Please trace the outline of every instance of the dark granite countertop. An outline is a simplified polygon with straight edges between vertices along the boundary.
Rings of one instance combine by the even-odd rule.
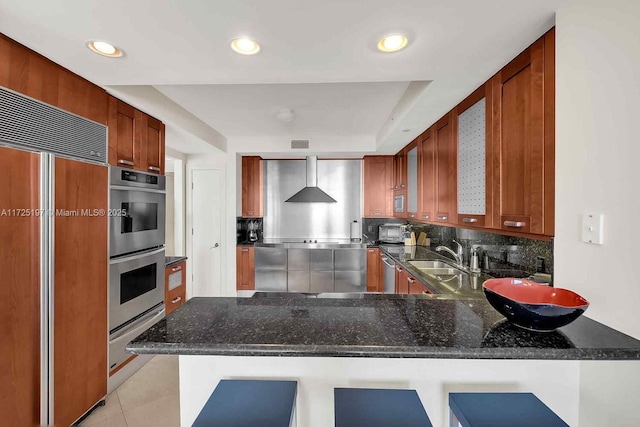
[[[139,354],[173,354],[196,355],[358,357],[402,358],[511,359],[622,360],[640,360],[640,341],[583,316],[571,324],[551,333],[530,332],[511,325],[484,300],[466,299],[433,299],[418,295],[334,294],[329,298],[320,298],[316,295],[256,293],[253,298],[193,298],[126,346],[127,350]]]
[[[184,261],[188,259],[186,256],[166,256],[165,259],[165,266],[168,267],[177,263]]]

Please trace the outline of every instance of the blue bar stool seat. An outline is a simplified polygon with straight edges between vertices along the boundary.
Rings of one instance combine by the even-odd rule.
[[[193,424],[194,427],[246,427],[250,426],[269,427],[291,427],[293,420],[297,388],[297,381],[232,380],[221,380]]]
[[[337,388],[334,391],[335,413],[335,427],[433,427],[415,390]]]
[[[566,423],[532,393],[489,393],[478,392],[474,393],[449,393],[449,403],[451,416],[450,427],[458,427],[458,423],[464,427],[570,427]]]

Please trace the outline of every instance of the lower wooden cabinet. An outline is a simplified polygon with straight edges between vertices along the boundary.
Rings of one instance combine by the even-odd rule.
[[[367,248],[367,292],[379,292],[380,284],[380,250],[377,248]]]
[[[236,254],[237,290],[255,290],[255,252],[254,247],[246,246],[238,246],[236,249]]]
[[[186,302],[186,261],[182,261],[182,262],[166,267],[165,272],[165,305],[166,315],[168,315],[180,306]]]

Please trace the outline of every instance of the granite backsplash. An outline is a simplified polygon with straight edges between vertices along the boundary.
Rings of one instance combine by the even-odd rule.
[[[515,237],[473,230],[444,226],[409,222],[405,220],[386,218],[363,218],[363,240],[368,241],[376,241],[378,237],[378,226],[387,223],[399,223],[410,224],[417,237],[420,232],[424,231],[431,240],[431,247],[434,248],[439,245],[443,245],[455,250],[454,239],[463,245],[465,256],[465,264],[468,265],[472,246],[478,246],[483,270],[505,271],[508,276],[516,275],[516,270],[521,270],[522,277],[538,272],[553,274],[553,242],[549,242],[519,237]],[[483,261],[485,253],[489,262],[489,269]]]

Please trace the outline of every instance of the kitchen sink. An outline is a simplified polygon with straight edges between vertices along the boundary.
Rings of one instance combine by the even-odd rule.
[[[453,269],[450,265],[444,262],[435,260],[416,260],[414,261],[408,261],[412,266],[420,270],[427,269]]]

